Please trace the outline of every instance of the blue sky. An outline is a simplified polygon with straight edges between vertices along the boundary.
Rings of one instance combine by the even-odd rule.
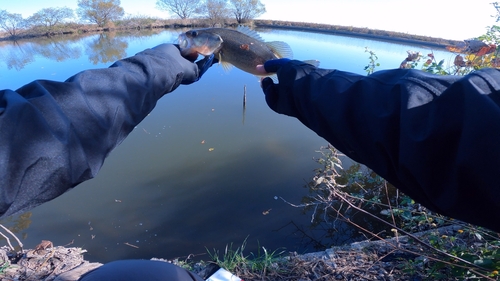
[[[495,24],[494,18],[495,10],[491,4],[492,0],[459,1],[455,0],[416,0],[412,1],[404,0],[260,0],[266,7],[267,12],[259,18],[269,19],[312,22],[361,27],[402,32],[413,34],[460,40],[478,36],[484,33],[487,27]],[[25,18],[45,7],[68,7],[76,10],[78,0],[0,0],[0,9],[13,13],[21,13]],[[136,15],[148,15],[165,18],[170,18],[175,16],[156,9],[156,0],[121,0],[121,5],[127,14]]]

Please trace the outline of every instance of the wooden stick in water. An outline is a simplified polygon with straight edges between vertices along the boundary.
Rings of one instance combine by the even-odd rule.
[[[246,85],[244,85],[244,89],[243,102],[243,108],[247,107],[246,106]]]

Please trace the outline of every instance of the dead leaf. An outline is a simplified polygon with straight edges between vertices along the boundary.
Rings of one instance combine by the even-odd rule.
[[[34,250],[36,252],[47,249],[48,248],[53,248],[53,243],[51,241],[47,240],[42,240],[41,243],[36,246]]]
[[[455,46],[447,46],[446,49],[451,52],[460,53],[475,54],[478,56],[482,56],[491,53],[495,51],[497,47],[495,44],[487,44],[479,40],[474,39],[472,40],[465,40]]]
[[[454,65],[458,67],[464,67],[466,66],[466,62],[465,62],[463,57],[461,55],[457,55],[454,60]]]

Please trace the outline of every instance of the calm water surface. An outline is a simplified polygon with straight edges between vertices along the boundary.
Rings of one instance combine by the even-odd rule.
[[[266,105],[257,78],[234,68],[228,73],[216,64],[198,83],[180,87],[160,100],[156,108],[109,157],[97,177],[78,186],[57,199],[42,205],[23,215],[10,217],[1,222],[15,230],[27,248],[32,248],[43,239],[50,240],[56,245],[72,244],[87,250],[86,258],[92,261],[107,262],[115,259],[160,257],[168,259],[206,253],[206,249],[222,251],[227,244],[240,245],[246,239],[248,252],[256,252],[260,245],[273,250],[283,247],[290,251],[306,252],[318,250],[325,246],[363,238],[355,231],[338,227],[339,232],[334,235],[325,234],[324,230],[311,224],[311,214],[274,198],[280,196],[293,203],[299,203],[309,192],[304,186],[313,175],[313,170],[319,167],[312,158],[320,156],[316,151],[328,143],[296,120],[273,112]],[[136,53],[164,42],[174,42],[181,30],[166,30],[159,33],[107,34],[71,38],[34,40],[24,42],[0,42],[0,87],[15,89],[35,79],[49,79],[62,81],[81,70],[106,67],[116,60]],[[266,41],[287,41],[291,46],[297,59],[319,59],[323,68],[335,68],[363,74],[368,61],[365,46],[376,52],[382,69],[396,68],[406,56],[407,49],[429,53],[424,47],[402,45],[364,39],[303,32],[265,29],[259,32]],[[452,55],[446,52],[436,51],[435,56],[449,61]],[[244,86],[247,92],[246,111],[242,106]],[[200,255],[199,259],[208,259],[208,255]]]

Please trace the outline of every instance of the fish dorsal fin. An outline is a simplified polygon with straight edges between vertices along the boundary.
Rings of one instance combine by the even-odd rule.
[[[262,38],[260,36],[256,31],[252,30],[248,27],[247,26],[239,25],[236,30],[246,35],[262,42],[264,42]]]
[[[293,52],[291,48],[287,43],[280,41],[273,41],[271,42],[267,42],[265,43],[273,52],[276,55],[280,58],[287,58],[292,59],[293,57]]]

